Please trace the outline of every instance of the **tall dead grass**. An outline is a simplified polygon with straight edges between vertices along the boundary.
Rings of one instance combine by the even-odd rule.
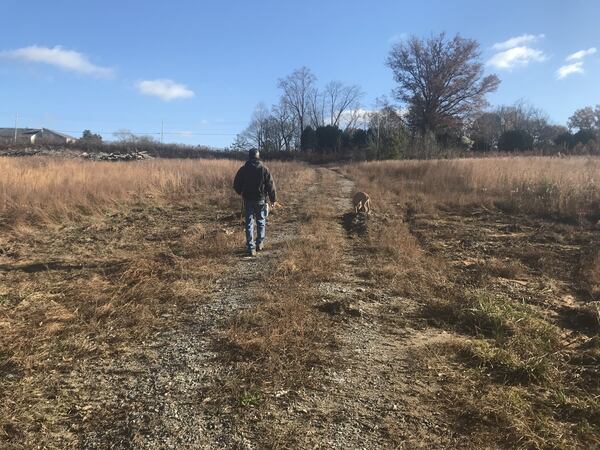
[[[81,216],[97,214],[126,204],[139,203],[169,203],[180,200],[187,200],[203,192],[209,201],[226,205],[237,200],[232,188],[233,177],[242,162],[229,160],[158,160],[131,162],[97,162],[69,159],[46,158],[42,157],[18,158],[0,157],[0,224],[11,225],[21,223],[59,223],[69,220],[78,220]],[[298,177],[302,175],[301,164],[273,162],[268,164],[277,180],[282,180],[284,185],[299,182]]]
[[[131,163],[123,162],[95,162],[75,160],[63,160],[52,158],[6,158],[0,158],[0,216],[5,223],[61,221],[76,218],[81,215],[90,215],[121,204],[153,199],[157,201],[166,201],[188,196],[203,189],[209,189],[216,193],[230,187],[231,180],[240,162],[224,160],[156,160]]]
[[[401,199],[415,203],[416,208],[446,205],[459,206],[477,205],[500,208],[507,211],[555,217],[571,221],[591,220],[596,222],[600,217],[600,159],[591,157],[552,158],[548,157],[500,157],[498,158],[414,161],[390,161],[361,163],[344,166],[345,172],[372,194],[376,194],[374,201],[383,207],[395,205],[391,201]]]
[[[194,303],[206,301],[216,279],[223,277],[230,268],[236,249],[241,249],[243,240],[241,227],[231,233],[231,216],[239,211],[239,198],[232,190],[233,177],[242,162],[219,160],[159,160],[128,163],[95,162],[42,158],[0,159],[0,217],[4,223],[0,228],[0,417],[0,448],[74,448],[78,442],[72,425],[84,426],[75,412],[89,392],[78,392],[82,387],[64,375],[78,370],[84,362],[124,357],[157,330],[177,326],[177,320]],[[279,186],[282,203],[292,193],[305,188],[310,174],[304,165],[295,163],[268,163]]]

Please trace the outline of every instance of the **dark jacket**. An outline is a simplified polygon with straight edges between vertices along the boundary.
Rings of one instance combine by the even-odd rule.
[[[256,201],[265,200],[267,196],[273,204],[276,200],[276,191],[275,184],[267,167],[262,164],[258,159],[250,159],[238,171],[234,180],[234,187],[235,191],[248,201]]]

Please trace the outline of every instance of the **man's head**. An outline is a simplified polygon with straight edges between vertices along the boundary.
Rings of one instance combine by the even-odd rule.
[[[259,159],[260,155],[258,149],[254,148],[249,150],[249,159]]]

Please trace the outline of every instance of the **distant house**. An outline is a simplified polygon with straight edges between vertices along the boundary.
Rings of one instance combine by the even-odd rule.
[[[38,129],[28,128],[17,128],[15,133],[15,128],[0,128],[0,143],[15,143],[15,134],[17,143],[26,144],[46,144],[63,145],[72,143],[77,141],[77,139],[71,136],[64,134],[45,128]]]

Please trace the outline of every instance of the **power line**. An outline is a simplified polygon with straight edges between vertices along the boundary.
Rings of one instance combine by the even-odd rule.
[[[42,115],[33,115],[23,114],[22,111],[19,115],[20,119],[31,120],[29,121],[36,122],[46,121],[74,124],[79,124],[88,123],[92,124],[97,123],[112,126],[120,125],[123,121],[115,120],[91,119],[79,118],[74,120]],[[186,126],[195,127],[203,127],[208,125],[215,126],[240,125],[244,125],[248,124],[248,120],[244,121],[228,121],[215,120],[206,122],[198,121],[193,121],[184,125],[180,122],[176,124],[171,123],[172,126],[184,127]],[[9,118],[14,117],[14,111],[10,112],[0,112],[0,118]],[[150,126],[156,122],[150,121],[139,122],[138,120],[137,125]],[[215,128],[205,128],[205,130],[215,130]],[[85,128],[90,128],[90,125],[85,125]]]
[[[115,134],[130,133],[136,135],[155,135],[160,136],[161,134],[166,135],[193,136],[234,136],[239,133],[210,133],[196,132],[176,131],[168,132],[170,131],[156,132],[147,132],[133,131],[128,129],[126,130],[104,131],[93,130],[94,132],[102,134]],[[54,130],[61,133],[81,133],[83,130]]]

